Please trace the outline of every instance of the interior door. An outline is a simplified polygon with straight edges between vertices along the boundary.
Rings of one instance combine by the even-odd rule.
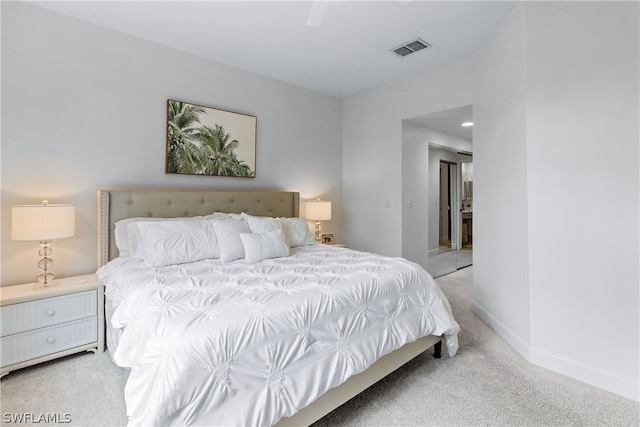
[[[440,176],[439,199],[439,245],[441,249],[451,249],[451,245],[452,241],[451,236],[451,219],[450,190],[449,179],[450,175],[449,168],[450,164],[446,162],[440,161]]]
[[[458,249],[459,234],[458,230],[459,214],[456,208],[458,203],[458,191],[457,166],[455,162],[440,161],[440,193],[439,198],[440,202],[439,209],[439,231],[439,241],[441,249]]]
[[[449,163],[449,210],[451,249],[456,250],[460,248],[458,242],[460,238],[460,213],[458,208],[460,203],[459,201],[458,166],[456,163]]]

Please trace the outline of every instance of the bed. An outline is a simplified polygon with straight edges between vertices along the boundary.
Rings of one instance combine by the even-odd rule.
[[[432,346],[438,358],[442,342],[449,356],[456,354],[458,326],[451,314],[449,304],[431,277],[419,266],[405,260],[309,242],[298,234],[286,235],[287,227],[299,224],[300,199],[298,192],[270,190],[112,189],[97,191],[98,232],[98,274],[106,289],[107,348],[118,365],[132,369],[124,391],[130,425],[309,425]],[[167,223],[196,223],[209,228],[213,222],[217,234],[232,221],[250,223],[249,233],[242,233],[247,258],[231,259],[228,251],[213,259],[200,259],[175,265],[165,259],[166,251],[147,244],[144,262],[117,248],[115,228],[133,218],[134,230],[161,229],[150,219],[175,218]],[[251,250],[255,238],[271,239],[290,248],[287,256],[265,256],[259,243],[256,256]],[[279,230],[268,229],[278,220]],[[291,313],[302,313],[298,319]]]

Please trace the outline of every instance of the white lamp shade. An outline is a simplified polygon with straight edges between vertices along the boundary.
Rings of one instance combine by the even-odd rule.
[[[12,219],[11,232],[12,240],[25,241],[44,241],[64,238],[73,236],[75,233],[75,206],[67,204],[43,204],[41,205],[21,205],[12,207]]]
[[[331,220],[331,201],[315,200],[310,200],[305,202],[305,213],[304,215],[305,219],[316,221]]]

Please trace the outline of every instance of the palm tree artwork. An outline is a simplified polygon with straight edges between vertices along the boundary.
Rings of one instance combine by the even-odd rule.
[[[167,125],[167,150],[166,173],[218,176],[247,177],[255,177],[255,137],[256,117],[210,108],[173,100],[168,100]],[[243,141],[246,145],[241,148],[241,140],[233,138],[231,133],[225,129],[225,123],[251,141]]]

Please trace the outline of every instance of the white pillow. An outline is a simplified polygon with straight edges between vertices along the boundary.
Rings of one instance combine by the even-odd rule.
[[[136,237],[129,234],[136,229],[129,226],[132,225],[130,224],[141,221],[168,221],[188,219],[201,219],[205,218],[210,219],[229,219],[231,214],[216,212],[204,216],[186,217],[160,218],[162,217],[136,217],[126,218],[115,222],[115,226],[114,235],[116,247],[118,248],[120,256],[127,255],[135,257],[135,249],[131,247],[136,244]]]
[[[238,259],[245,258],[244,249],[240,235],[242,233],[251,233],[247,222],[231,219],[229,220],[225,220],[215,221],[214,226],[215,232],[217,236],[220,248],[220,258],[222,262],[228,262]]]
[[[137,222],[142,222],[140,221],[135,221],[133,222],[125,223],[127,232],[128,240],[128,251],[129,256],[138,259],[142,259],[142,255],[138,253],[138,243],[140,239],[138,232]],[[122,256],[122,251],[120,251],[120,255]]]
[[[248,263],[255,263],[267,259],[283,257],[289,256],[289,246],[284,240],[282,229],[278,229],[264,233],[243,233],[239,235],[244,248],[245,258]]]
[[[139,234],[139,230],[137,224],[142,221],[139,220],[127,223],[126,222],[126,226],[128,238],[128,255],[133,258],[137,259],[144,260],[144,255],[143,251],[138,250],[139,244],[141,238]],[[178,221],[191,220],[191,218],[149,218],[150,221]],[[219,256],[219,248],[218,250],[218,258]],[[122,257],[122,252],[120,254]]]
[[[214,213],[206,215],[205,218],[210,219],[230,219],[234,214],[225,213],[221,212],[214,212]]]
[[[250,229],[252,233],[264,233],[276,230],[281,229],[281,226],[279,222],[276,218],[262,217],[256,217],[247,215],[245,217]]]
[[[129,255],[130,253],[130,239],[129,234],[130,230],[129,225],[136,222],[143,221],[162,221],[167,219],[165,218],[141,217],[134,217],[130,218],[126,218],[115,222],[115,226],[114,235],[116,247],[118,248],[120,256]]]
[[[245,220],[244,215],[247,215],[244,213],[239,214],[235,213],[230,213],[226,215],[228,215],[229,219],[238,220],[236,221],[241,221]]]
[[[143,260],[145,265],[156,267],[192,262],[219,257],[220,251],[214,226],[217,221],[206,219],[190,219],[176,219],[168,221],[138,221],[131,224],[135,228],[135,234],[137,238],[137,246],[135,250],[137,257]]]
[[[308,223],[305,219],[299,218],[281,218],[283,217],[277,219],[284,233],[285,240],[289,245],[291,247],[313,244],[318,244],[314,236],[309,229]]]

